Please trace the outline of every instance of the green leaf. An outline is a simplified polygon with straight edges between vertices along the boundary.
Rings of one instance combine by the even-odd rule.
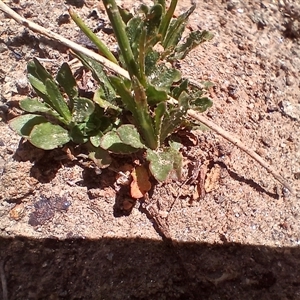
[[[152,149],[156,149],[158,145],[158,141],[155,132],[154,126],[148,105],[147,101],[147,97],[144,88],[141,84],[138,79],[133,76],[132,78],[132,82],[134,93],[134,98],[136,106],[134,115],[136,123],[140,132],[148,147]]]
[[[184,43],[177,46],[175,48],[173,57],[176,59],[181,60],[179,59],[184,59],[189,52],[197,46],[202,43],[210,40],[213,38],[213,34],[207,31],[202,31],[196,30],[198,31],[192,31],[189,35]]]
[[[146,29],[144,28],[141,33],[140,37],[139,38],[139,47],[138,58],[138,62],[140,73],[141,81],[145,86],[146,81],[145,70],[145,61],[146,51],[145,47],[146,41]]]
[[[181,149],[182,145],[182,143],[178,141],[173,138],[174,139],[170,139],[169,142],[170,148],[176,151],[179,151]]]
[[[105,95],[105,100],[106,100],[113,103],[111,104],[115,104],[111,101],[114,101],[116,96],[115,90],[114,89],[108,77],[104,71],[102,65],[93,59],[83,54],[76,52],[75,54],[76,56],[83,64],[86,67],[92,72],[93,76],[98,83],[100,83],[104,91]]]
[[[147,52],[145,59],[145,73],[148,77],[149,76],[152,74],[153,74],[157,67],[157,63],[160,57],[160,55],[157,51],[153,51],[151,48],[151,50]]]
[[[137,16],[133,17],[128,23],[126,27],[126,32],[131,48],[132,52],[134,57],[138,58],[139,56],[140,38],[142,34],[144,22],[142,21],[141,17]]]
[[[117,129],[117,133],[120,139],[123,143],[131,146],[134,148],[145,148],[145,146],[135,126],[130,124],[126,124],[121,126]]]
[[[58,87],[53,80],[47,79],[45,83],[46,87],[47,95],[48,95],[51,102],[51,106],[64,118],[66,124],[70,123],[72,117],[69,109]]]
[[[160,140],[161,144],[162,144],[167,137],[171,134],[175,132],[175,131],[182,123],[187,113],[189,96],[186,92],[182,92],[178,100],[178,106],[173,106],[166,111],[161,128]]]
[[[157,89],[154,85],[148,84],[147,88],[146,89],[147,100],[148,104],[152,106],[159,103],[167,100],[168,99],[168,95],[166,91]]]
[[[169,150],[170,152],[173,157],[173,169],[175,170],[177,177],[178,180],[181,180],[182,174],[182,155],[179,151],[182,146],[182,144],[173,140],[172,140],[168,142],[170,146]]]
[[[68,63],[63,63],[58,72],[56,78],[57,81],[64,90],[70,99],[71,99],[78,96],[77,84],[75,79],[69,66]]]
[[[164,13],[164,16],[162,20],[160,25],[159,32],[162,36],[163,41],[164,40],[171,20],[173,16],[175,9],[177,5],[178,0],[172,0],[170,5],[169,8],[165,14],[165,9],[166,5],[164,0],[162,1],[157,1],[162,4],[163,9]]]
[[[113,86],[116,90],[117,92],[120,96],[122,101],[126,107],[133,115],[136,114],[137,107],[136,106],[134,99],[131,94],[130,90],[126,87],[124,80],[121,79],[121,78],[114,76],[110,76],[110,80]]]
[[[119,12],[124,23],[127,24],[129,20],[133,18],[132,12],[131,14],[127,9],[124,9],[119,6],[118,5]]]
[[[132,80],[132,84],[134,92],[134,99],[132,94],[125,85],[124,81],[119,78],[111,76],[110,78],[112,83],[120,95],[123,102],[128,110],[132,113],[134,120],[135,125],[137,126],[138,130],[146,144],[146,146],[152,149],[156,149],[158,144],[157,137],[155,133],[154,126],[148,105],[146,96],[144,88],[140,83],[137,78],[133,77]]]
[[[162,5],[158,4],[157,4],[153,6],[152,6],[149,12],[147,13],[146,20],[145,24],[147,29],[147,39],[149,39],[157,35],[160,24],[162,19],[163,9]]]
[[[45,83],[47,79],[52,80],[53,80],[52,76],[48,73],[44,67],[40,64],[38,60],[34,58],[32,62],[31,60],[27,65],[28,77],[30,83],[37,94],[39,96],[48,104],[51,106],[51,101],[47,93]]]
[[[188,87],[188,83],[189,83],[188,79],[183,79],[179,86],[176,87],[172,90],[172,94],[173,98],[178,99],[181,94],[183,91],[187,91]]]
[[[166,103],[162,102],[160,103],[159,103],[155,109],[155,118],[154,116],[155,131],[157,138],[160,144],[161,142],[161,129],[164,116],[166,112]]]
[[[41,102],[36,98],[27,98],[22,100],[21,100],[19,104],[22,109],[27,112],[34,113],[44,113],[50,116],[52,116],[56,119],[64,124],[65,124],[65,120],[53,109],[52,110],[51,106],[46,103]]]
[[[126,65],[127,70],[131,76],[129,77],[135,76],[141,80],[139,69],[132,51],[129,40],[126,34],[125,25],[119,12],[119,10],[114,0],[103,0],[104,5],[115,35],[121,53]]]
[[[163,14],[165,14],[166,6],[165,0],[156,0],[155,2],[161,5],[163,10]]]
[[[46,150],[51,150],[61,146],[69,142],[70,138],[67,130],[58,125],[56,125],[52,124],[48,122],[46,123],[42,123],[35,126],[32,130],[28,139],[33,145],[39,148]]]
[[[28,98],[21,100],[19,103],[20,108],[27,112],[33,113],[38,112],[42,113],[46,113],[50,114],[54,116],[58,116],[57,112],[54,111],[50,106],[45,103],[40,102],[37,98]]]
[[[42,116],[33,114],[26,114],[17,117],[9,121],[9,124],[12,129],[16,131],[19,135],[24,137],[28,137],[34,126],[42,123],[46,123],[47,119]]]
[[[152,174],[155,178],[155,179],[159,181],[163,181],[167,179],[167,177],[172,169],[173,169],[173,166],[174,160],[171,153],[169,152],[153,151],[149,149],[148,148],[146,158],[150,163],[149,168]]]
[[[146,15],[147,15],[149,11],[149,7],[147,5],[143,4],[141,4],[139,8],[139,12],[141,12],[145,14]]]
[[[149,75],[151,84],[154,85],[157,90],[165,91],[166,93],[170,93],[170,88],[173,83],[179,81],[181,78],[181,72],[173,68],[168,68],[164,65],[160,65],[153,71],[151,75]]]
[[[89,150],[90,151],[88,157],[100,168],[106,168],[111,164],[112,160],[112,159],[108,151],[103,149],[99,147],[98,148],[92,147],[90,145]]]
[[[167,50],[170,48],[175,48],[181,39],[182,37],[183,32],[186,26],[188,19],[191,14],[195,9],[196,5],[194,4],[189,10],[179,16],[176,20],[172,20],[168,28],[165,39],[164,39],[162,44],[165,49]]]
[[[86,128],[86,131],[89,136],[97,135],[100,131],[104,133],[110,130],[120,121],[118,118],[111,115],[105,115],[103,109],[96,105],[93,113],[86,122],[85,124]]]
[[[191,103],[191,107],[195,110],[200,111],[198,112],[203,112],[207,110],[208,108],[212,107],[213,103],[210,98],[206,97],[202,97],[204,98],[198,98],[194,101]]]
[[[129,154],[138,151],[138,149],[132,147],[122,142],[118,134],[114,131],[111,131],[107,133],[100,139],[100,147],[104,149],[112,152],[118,154]]]
[[[97,133],[99,134],[90,137],[90,143],[93,145],[91,146],[98,147],[100,146],[100,140],[101,138],[104,134],[100,131],[100,132]]]
[[[33,60],[28,62],[27,67],[28,74],[42,82],[45,82],[47,78],[48,79],[53,79],[53,78],[50,74],[41,64],[35,57]]]
[[[46,87],[44,83],[45,82],[43,82],[36,77],[31,74],[28,74],[28,79],[33,88],[40,93],[39,95],[39,96],[43,97],[42,95],[47,95],[45,94],[47,93],[46,91]],[[41,96],[40,94],[42,94]]]
[[[123,110],[112,103],[104,99],[103,96],[104,92],[102,88],[100,86],[95,92],[93,97],[93,101],[96,103],[106,111],[108,109],[112,109],[118,112],[120,112]]]
[[[89,99],[81,97],[77,97],[72,100],[74,101],[72,115],[72,121],[76,123],[79,123],[87,121],[88,117],[94,112],[95,106],[93,102]]]
[[[88,140],[88,138],[86,132],[86,124],[84,123],[74,125],[70,130],[69,128],[69,134],[70,138],[74,143],[79,144],[83,144],[87,142]]]

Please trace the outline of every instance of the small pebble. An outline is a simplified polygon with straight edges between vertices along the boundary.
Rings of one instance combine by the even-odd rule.
[[[289,86],[290,86],[294,85],[295,81],[294,77],[290,75],[287,75],[286,78],[286,85]]]

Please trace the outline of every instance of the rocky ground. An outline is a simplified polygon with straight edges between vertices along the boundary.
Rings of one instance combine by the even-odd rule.
[[[66,47],[30,31],[0,12],[0,91],[1,97],[0,150],[0,276],[2,285],[7,288],[8,299],[294,299],[300,299],[299,201],[300,197],[300,101],[299,95],[300,46],[299,39],[300,6],[290,1],[230,1],[212,0],[207,2],[197,1],[197,9],[190,19],[190,29],[205,29],[214,32],[214,39],[193,51],[180,66],[183,75],[196,81],[209,80],[216,84],[210,93],[215,105],[205,114],[208,118],[234,134],[276,168],[292,185],[296,192],[293,196],[259,165],[239,149],[211,131],[197,132],[197,143],[187,143],[184,152],[187,172],[197,172],[197,166],[208,165],[206,176],[181,182],[171,181],[156,185],[151,192],[149,200],[157,216],[149,215],[139,201],[128,215],[120,212],[120,200],[115,189],[115,173],[106,169],[98,175],[93,168],[76,160],[71,161],[63,150],[45,151],[36,149],[14,133],[6,122],[20,113],[17,102],[31,93],[26,76],[26,63],[36,56],[50,72],[55,72],[61,63],[73,59]],[[96,1],[22,1],[3,1],[24,17],[79,43],[88,43],[67,16],[68,6],[74,7],[92,29],[107,21],[101,4]],[[199,198],[196,191],[201,181],[205,181],[214,178],[206,194]],[[99,36],[112,45],[114,41],[112,36],[100,29]],[[178,6],[177,14],[189,7],[191,1],[181,0]],[[120,1],[127,8],[137,7],[142,1]],[[167,231],[173,242],[163,240],[162,236]]]

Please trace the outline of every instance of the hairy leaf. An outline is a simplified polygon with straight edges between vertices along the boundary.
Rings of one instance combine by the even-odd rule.
[[[129,20],[133,18],[132,12],[131,14],[127,9],[124,9],[119,6],[118,5],[119,12],[124,23],[127,24]]]
[[[118,134],[114,131],[111,131],[107,133],[100,139],[100,147],[104,149],[110,151],[114,153],[121,154],[129,154],[138,151],[138,149],[132,147],[122,142]]]
[[[173,57],[175,58],[173,59],[184,59],[189,52],[197,46],[202,43],[210,40],[213,38],[213,34],[207,31],[200,31],[196,30],[198,31],[192,31],[189,35],[184,43],[177,46],[175,48]]]
[[[126,28],[126,32],[134,57],[138,58],[139,54],[139,48],[140,44],[139,40],[143,30],[143,24],[144,24],[140,16],[135,16],[128,22]]]
[[[28,62],[27,67],[28,74],[29,74],[38,79],[39,81],[44,82],[47,80],[45,79],[53,79],[53,78],[50,74],[41,64],[36,58],[33,58],[33,60]]]
[[[96,103],[105,110],[110,109],[112,109],[121,113],[122,109],[118,107],[111,102],[104,99],[105,95],[104,91],[101,86],[100,88],[97,89],[94,94],[93,101]]]
[[[28,79],[33,88],[39,93],[38,95],[42,97],[47,94],[46,90],[46,87],[43,81],[42,81],[36,77],[31,74],[28,74]],[[46,99],[48,99],[47,97]]]
[[[149,48],[146,54],[145,61],[145,73],[148,77],[149,76],[154,73],[155,69],[156,71],[156,66],[158,61],[160,57],[159,53],[158,52],[153,50],[154,49],[149,50]]]
[[[178,142],[174,141],[171,140],[169,143],[170,144],[170,148],[169,150],[173,157],[173,169],[175,170],[177,178],[177,180],[181,180],[182,174],[182,155],[179,151],[182,146],[182,144]]]
[[[50,114],[54,116],[59,116],[57,112],[52,109],[48,104],[41,102],[36,98],[28,98],[21,100],[19,103],[20,108],[27,112],[33,113],[38,112],[42,113],[46,113]]]
[[[146,89],[147,101],[150,106],[166,101],[168,99],[168,95],[166,91],[158,89],[153,85],[149,84],[148,85]]]
[[[28,79],[38,96],[40,96],[45,102],[51,106],[51,100],[50,100],[48,95],[47,94],[45,83],[47,79],[52,80],[54,79],[52,77],[48,72],[39,62],[35,57],[33,60],[28,62],[27,67],[28,75]]]
[[[163,65],[160,65],[154,70],[152,74],[149,75],[150,83],[154,86],[155,86],[157,90],[165,91],[166,93],[170,93],[170,88],[173,83],[179,81],[181,78],[181,73],[177,70],[173,68],[169,68]]]
[[[102,65],[98,62],[91,58],[83,54],[79,53],[75,53],[77,57],[83,64],[86,67],[91,71],[96,81],[100,83],[104,91],[105,95],[105,100],[106,100],[113,103],[111,104],[115,104],[113,101],[115,100],[116,94],[114,88],[113,88],[107,75],[104,71]]]
[[[172,0],[168,10],[165,13],[166,7],[165,0],[160,0],[162,1],[158,1],[162,6],[164,14],[164,16],[162,20],[160,25],[159,32],[161,34],[162,38],[162,40],[164,40],[171,20],[173,16],[178,0]]]
[[[77,84],[75,79],[69,66],[68,63],[63,63],[58,72],[56,78],[57,81],[64,90],[70,99],[71,99],[78,96]]]
[[[188,79],[183,79],[179,86],[175,87],[172,91],[172,96],[176,99],[178,99],[182,92],[185,91],[187,92],[188,86],[188,81],[189,83]]]
[[[157,146],[157,138],[154,129],[147,102],[147,98],[143,87],[135,77],[133,77],[132,82],[135,95],[134,94],[134,98],[131,93],[127,88],[124,83],[120,78],[115,77],[111,76],[111,81],[121,97],[122,100],[128,110],[133,114],[134,120],[143,139],[145,140],[146,146],[155,149]]]
[[[165,49],[167,50],[170,48],[175,48],[181,39],[182,35],[187,23],[188,19],[191,14],[195,9],[195,3],[191,8],[184,13],[179,16],[176,20],[172,20],[168,28],[168,30],[165,38],[162,43]]]
[[[131,146],[135,148],[145,148],[145,146],[135,126],[130,124],[126,124],[121,126],[117,129],[117,133],[120,139],[123,143]]]
[[[159,103],[155,109],[155,115],[154,120],[155,128],[155,132],[160,144],[158,145],[160,146],[162,141],[161,140],[161,131],[164,115],[165,117],[166,109],[166,103],[162,102],[160,103]]]
[[[121,78],[114,76],[110,76],[110,80],[113,86],[116,90],[117,92],[120,96],[122,101],[127,109],[136,117],[136,107],[134,99],[130,91],[127,87],[125,83]]]
[[[103,149],[99,147],[95,148],[93,147],[91,148],[90,146],[89,151],[90,151],[88,157],[100,168],[106,168],[111,164],[112,160],[112,159],[108,151]]]
[[[198,112],[203,112],[207,110],[208,108],[212,107],[213,103],[210,98],[206,97],[202,97],[204,98],[198,98],[191,103],[191,107],[195,110],[200,111]]]
[[[90,137],[90,143],[93,145],[91,146],[98,147],[100,146],[100,140],[101,138],[104,134],[100,131],[100,132],[97,133],[99,134]]]
[[[173,106],[166,111],[163,121],[162,126],[160,137],[161,145],[165,139],[171,134],[175,132],[175,131],[182,123],[187,112],[188,106],[189,108],[188,102],[189,96],[186,92],[182,92],[178,100],[178,106]]]
[[[135,96],[136,110],[136,121],[138,121],[139,130],[142,136],[146,143],[146,146],[152,149],[156,149],[158,145],[158,140],[155,131],[154,126],[148,105],[147,101],[147,97],[144,88],[140,83],[137,78],[133,77],[132,80],[133,88]]]
[[[42,123],[46,123],[47,121],[48,120],[44,117],[39,115],[33,114],[26,114],[17,117],[9,121],[9,124],[12,129],[16,131],[19,135],[24,137],[28,137],[34,126]]]
[[[104,5],[109,19],[113,29],[118,45],[126,66],[126,68],[130,75],[130,77],[135,76],[139,79],[141,79],[139,70],[138,65],[135,60],[131,46],[127,34],[126,36],[126,31],[125,24],[122,19],[115,1],[113,0],[103,0]]]
[[[118,64],[117,60],[109,49],[107,45],[99,39],[97,35],[91,30],[75,12],[71,7],[69,11],[70,16],[77,25],[81,30],[90,40],[98,49],[100,53],[108,59],[116,64]]]
[[[73,99],[74,102],[72,114],[72,118],[73,122],[78,123],[84,122],[87,121],[88,117],[94,112],[95,106],[93,102],[89,99],[81,97],[77,97]]]
[[[58,87],[53,80],[48,79],[47,78],[45,83],[47,95],[48,95],[51,102],[50,104],[64,119],[66,124],[68,124],[71,120],[71,114],[69,109]]]
[[[163,8],[161,4],[156,4],[150,8],[150,10],[146,15],[146,20],[145,25],[147,29],[147,39],[151,39],[153,37],[157,35],[162,18],[163,10]]]
[[[61,146],[69,142],[70,138],[67,130],[58,125],[56,125],[52,124],[48,122],[46,123],[42,123],[35,126],[33,128],[28,138],[31,143],[35,146],[42,149],[47,150],[51,150]]]
[[[155,178],[155,179],[159,181],[162,181],[167,180],[166,179],[173,167],[174,160],[171,153],[170,152],[154,151],[148,149],[146,158],[150,163],[149,167],[152,174]]]

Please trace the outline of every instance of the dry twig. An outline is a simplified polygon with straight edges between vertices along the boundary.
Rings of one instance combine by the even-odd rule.
[[[11,9],[0,0],[0,9],[4,12],[9,16],[19,23],[33,31],[48,37],[59,42],[75,51],[82,53],[99,62],[103,64],[107,68],[112,71],[126,78],[130,79],[127,71],[98,54],[66,38],[49,30],[22,17]],[[238,147],[248,154],[251,157],[255,160],[270,173],[285,187],[294,195],[293,189],[286,180],[265,161],[256,153],[240,141],[240,140],[211,121],[207,119],[193,110],[189,110],[188,113],[189,116],[199,121],[220,135],[224,138]],[[169,102],[177,102],[177,100],[170,98]]]

